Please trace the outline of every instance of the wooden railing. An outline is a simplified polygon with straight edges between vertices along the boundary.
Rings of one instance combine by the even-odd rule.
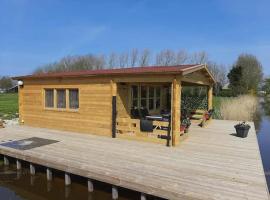
[[[132,136],[142,136],[153,137],[157,138],[160,135],[167,135],[167,129],[169,125],[169,122],[163,121],[153,121],[153,125],[154,127],[153,132],[141,132],[140,127],[140,120],[138,119],[122,118],[118,118],[117,121],[117,127],[116,127],[118,135],[119,134],[124,134]]]

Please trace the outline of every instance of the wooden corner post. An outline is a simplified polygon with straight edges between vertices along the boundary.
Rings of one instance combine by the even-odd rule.
[[[116,122],[117,112],[116,103],[117,89],[117,85],[112,79],[111,81],[111,87],[112,103],[112,138],[115,138],[116,136]]]
[[[19,123],[20,125],[24,124],[23,113],[23,105],[24,107],[23,102],[23,85],[18,85],[18,94],[19,100],[18,98],[19,108]]]
[[[181,108],[181,79],[177,77],[175,78],[174,79],[172,85],[172,145],[175,146],[178,144],[179,144],[180,136],[180,126]]]
[[[213,109],[213,85],[209,85],[208,88],[208,110]]]

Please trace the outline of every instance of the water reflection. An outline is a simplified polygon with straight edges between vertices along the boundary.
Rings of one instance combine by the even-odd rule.
[[[255,121],[255,124],[257,132],[257,136],[261,155],[263,163],[265,173],[268,186],[268,189],[270,189],[270,158],[269,154],[270,150],[270,137],[269,133],[270,127],[270,99],[268,98],[264,98],[266,99],[261,99],[260,107],[257,118]]]
[[[55,171],[53,173],[54,176],[52,181],[47,181],[46,176],[46,169],[41,167],[36,167],[36,175],[29,175],[29,165],[26,163],[23,164],[22,170],[18,171],[16,169],[16,164],[13,160],[11,165],[7,167],[0,163],[0,199],[19,200],[46,200],[44,199],[54,200],[107,200],[105,199],[111,200],[111,186],[107,184],[95,181],[94,182],[94,192],[90,193],[87,190],[87,179],[82,177],[72,176],[72,184],[67,187],[64,184],[64,173]],[[120,188],[119,191],[119,199],[122,200],[135,199],[139,199],[140,195],[138,192],[128,190]],[[152,197],[148,199],[160,199],[158,198]]]

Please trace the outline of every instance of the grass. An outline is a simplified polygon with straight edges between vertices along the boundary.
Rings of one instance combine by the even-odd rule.
[[[227,98],[229,97],[215,97],[214,100],[214,104],[215,112],[213,117],[217,119],[231,120],[244,121],[253,121],[257,108],[258,104],[258,100],[257,97],[249,95],[243,95],[243,96]]]
[[[10,119],[18,117],[18,94],[14,93],[9,93],[5,94],[0,94],[0,118],[5,119]]]

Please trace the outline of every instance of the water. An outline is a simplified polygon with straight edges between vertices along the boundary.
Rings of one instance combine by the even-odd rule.
[[[259,146],[262,159],[266,178],[267,181],[268,189],[270,189],[270,155],[269,157],[270,149],[270,99],[264,99],[261,104],[260,108],[260,112],[258,114],[257,119],[255,122],[256,129]]]
[[[54,171],[54,177],[53,181],[49,182],[46,179],[45,168],[40,166],[36,168],[36,175],[32,177],[29,173],[29,163],[23,163],[23,170],[19,173],[16,169],[15,160],[11,160],[11,164],[7,167],[0,163],[0,199],[7,200],[47,200],[45,199],[54,200],[111,200],[111,185],[95,181],[94,182],[94,192],[90,194],[87,190],[87,182],[86,178],[81,177],[77,176],[72,176],[72,183],[70,187],[65,187],[64,182],[64,172]],[[119,188],[119,200],[131,200],[140,199],[140,195],[138,192],[127,190],[128,189]],[[152,197],[149,199],[160,199],[158,198]]]

